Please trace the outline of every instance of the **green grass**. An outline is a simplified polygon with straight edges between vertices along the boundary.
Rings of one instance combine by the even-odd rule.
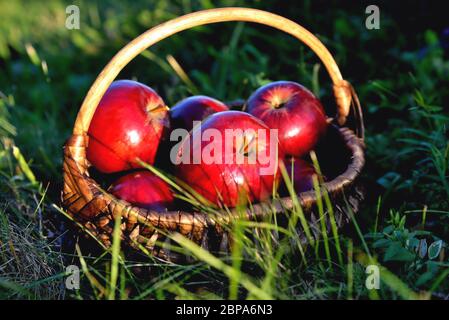
[[[73,32],[64,28],[66,1],[0,1],[2,16],[0,32],[0,298],[57,299],[203,299],[207,298],[226,299],[416,299],[445,298],[449,293],[449,260],[447,256],[449,232],[449,152],[448,125],[449,67],[448,52],[440,44],[437,30],[406,31],[408,20],[392,13],[387,3],[381,4],[382,20],[380,30],[368,31],[364,26],[364,4],[350,6],[330,1],[320,7],[319,2],[305,1],[294,6],[279,5],[274,1],[206,1],[134,1],[127,4],[108,1],[76,1],[81,11],[81,29]],[[230,256],[214,256],[176,233],[172,238],[178,248],[193,258],[188,266],[164,262],[152,257],[143,247],[137,255],[122,251],[123,245],[116,236],[111,248],[91,249],[82,235],[71,252],[61,247],[60,221],[67,227],[73,224],[59,209],[63,142],[69,137],[77,111],[91,83],[113,55],[124,45],[151,26],[188,12],[215,6],[243,5],[277,12],[299,22],[318,35],[334,55],[345,77],[354,85],[362,103],[366,122],[367,166],[362,174],[368,197],[345,229],[336,229],[334,204],[316,180],[315,191],[323,195],[318,207],[319,235],[313,234],[296,196],[285,227],[279,226],[273,214],[260,222],[237,220],[227,226],[235,237]],[[201,93],[227,101],[245,98],[260,85],[279,79],[297,80],[313,90],[323,101],[332,115],[333,102],[330,81],[324,69],[309,50],[290,37],[264,27],[245,23],[228,23],[197,28],[172,37],[146,51],[126,67],[119,77],[136,79],[156,88],[169,106],[186,96]],[[79,265],[81,272],[81,290],[65,290],[65,267],[69,264]],[[366,290],[365,266],[373,263],[380,265],[381,285],[379,290]],[[175,184],[181,198],[212,213],[187,187]],[[295,227],[298,223],[304,231],[302,239]]]

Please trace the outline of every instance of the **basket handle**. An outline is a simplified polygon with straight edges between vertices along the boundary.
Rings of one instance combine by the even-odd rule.
[[[267,25],[290,34],[304,43],[318,56],[325,66],[333,83],[333,88],[337,106],[337,120],[340,125],[344,124],[349,113],[352,100],[352,87],[347,81],[343,79],[339,69],[333,57],[320,40],[307,30],[295,22],[281,16],[261,10],[247,8],[231,7],[206,10],[191,13],[168,21],[148,30],[123,47],[109,62],[99,75],[89,90],[78,113],[73,130],[73,135],[82,135],[86,133],[97,106],[107,89],[119,73],[131,60],[152,45],[174,34],[193,27],[220,22],[233,21],[241,21],[252,22]]]

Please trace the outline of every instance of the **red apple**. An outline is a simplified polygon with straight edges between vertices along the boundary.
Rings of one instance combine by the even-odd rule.
[[[323,108],[320,102],[311,92],[301,85],[297,83],[288,81],[278,81],[266,85],[260,88],[253,93],[247,103],[248,112],[264,121],[269,128],[279,129],[279,141],[280,147],[286,154],[298,157],[304,155],[314,147],[318,140],[325,130],[327,125],[326,116]]]
[[[297,194],[314,189],[313,182],[313,176],[318,174],[317,173],[312,165],[304,160],[300,159],[290,158],[284,159],[284,164],[286,168],[289,178],[293,184],[294,189]],[[280,188],[281,191],[288,193],[288,190],[285,184],[285,181],[282,181],[282,184]],[[292,168],[293,170],[293,177],[292,174]],[[325,179],[325,177],[322,178]]]
[[[271,137],[270,130],[262,121],[247,113],[239,111],[224,111],[210,116],[200,125],[194,127],[187,138],[182,141],[176,159],[176,172],[178,177],[185,182],[206,199],[215,204],[230,207],[234,207],[240,203],[261,201],[266,199],[270,196],[274,184],[278,176],[278,163],[279,157],[277,136]]]
[[[171,120],[172,128],[182,128],[188,131],[192,129],[193,125],[193,121],[201,121],[206,118],[210,115],[214,113],[228,110],[228,107],[223,103],[217,100],[207,96],[197,95],[199,96],[195,96],[189,97],[179,102],[173,107],[170,110],[170,116]]]
[[[150,210],[160,211],[164,211],[171,207],[174,200],[174,198],[168,184],[159,177],[148,171],[140,171],[131,173],[124,176],[119,179],[111,186],[110,191],[113,195],[128,202],[133,205]]]
[[[167,108],[161,97],[152,89],[138,82],[127,80],[120,80],[112,83],[101,100],[93,117],[88,131],[89,139],[87,150],[87,158],[93,166],[103,173],[110,173],[140,167],[135,158],[139,158],[146,163],[153,164],[156,153],[161,137],[169,122]]]

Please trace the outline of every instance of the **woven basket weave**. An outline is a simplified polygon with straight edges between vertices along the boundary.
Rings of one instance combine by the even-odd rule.
[[[357,211],[363,195],[356,181],[364,164],[364,131],[362,113],[358,99],[351,85],[343,78],[335,61],[327,49],[313,34],[294,22],[285,18],[268,12],[245,8],[223,8],[201,11],[182,16],[159,25],[147,31],[129,43],[115,55],[99,75],[87,94],[76,119],[72,135],[65,144],[64,151],[62,204],[71,216],[86,227],[106,246],[110,245],[115,216],[121,216],[122,238],[132,244],[141,244],[155,255],[168,259],[177,259],[176,254],[155,243],[167,241],[166,233],[178,232],[209,250],[216,251],[226,250],[228,243],[228,236],[214,219],[205,213],[176,211],[166,212],[156,212],[134,207],[127,203],[102,190],[97,182],[90,177],[88,169],[90,165],[86,158],[86,148],[89,142],[87,133],[91,119],[104,93],[122,69],[134,58],[153,44],[174,34],[190,28],[207,24],[230,21],[247,21],[266,25],[288,33],[307,45],[321,60],[328,72],[332,81],[337,109],[337,114],[329,130],[341,145],[340,149],[348,155],[342,171],[333,179],[322,185],[330,194],[335,205],[335,214],[338,225],[342,225],[347,219],[347,210]],[[314,205],[317,201],[315,192],[310,191],[299,194],[300,202],[312,226],[315,222]],[[286,197],[275,201],[272,205],[280,215],[293,206],[292,198]],[[262,218],[268,213],[264,204],[254,204],[248,214],[248,219]],[[230,215],[223,215],[223,219],[232,219],[238,213],[232,210]]]

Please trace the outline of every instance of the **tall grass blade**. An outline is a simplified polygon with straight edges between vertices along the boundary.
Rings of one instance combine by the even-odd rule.
[[[199,94],[199,90],[175,58],[171,55],[166,55],[166,59],[168,63],[172,68],[178,76],[187,86],[192,94],[195,95]]]
[[[178,233],[172,235],[172,239],[177,242],[182,246],[192,253],[195,257],[211,266],[216,269],[222,272],[231,279],[240,283],[244,288],[248,290],[249,294],[253,295],[256,299],[271,300],[274,298],[265,292],[252,281],[247,275],[240,272],[229,266],[206,250],[200,247],[196,244],[190,240]]]
[[[121,222],[121,214],[119,214],[114,217],[114,226],[112,238],[111,255],[111,266],[109,284],[108,296],[108,300],[114,300],[116,291],[117,282],[119,271],[120,241],[121,243],[121,228],[120,230]]]

